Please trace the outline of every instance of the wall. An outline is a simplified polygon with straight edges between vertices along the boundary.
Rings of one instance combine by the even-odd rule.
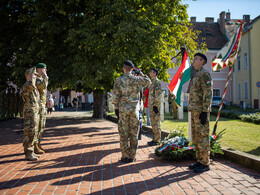
[[[252,95],[251,99],[252,103],[252,108],[254,105],[254,99],[260,99],[259,94],[258,94],[260,89],[256,86],[256,84],[259,80],[260,82],[260,35],[260,18],[253,23],[252,28],[250,31],[250,41],[251,61],[250,59],[251,67],[251,78],[252,86],[251,84]],[[260,101],[259,104],[260,106]]]

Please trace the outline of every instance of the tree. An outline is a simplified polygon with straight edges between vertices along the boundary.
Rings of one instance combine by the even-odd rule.
[[[114,80],[122,74],[122,64],[124,60],[128,59],[132,61],[146,74],[153,66],[161,72],[159,78],[165,81],[168,81],[167,69],[174,66],[171,60],[171,56],[175,55],[182,45],[186,44],[188,51],[193,52],[200,46],[194,41],[196,38],[196,33],[189,28],[188,16],[186,10],[187,6],[181,4],[181,0],[164,0],[160,1],[136,0],[127,0],[123,1],[113,0],[83,1],[85,0],[51,0],[39,1],[23,0],[18,20],[20,25],[24,26],[23,30],[24,40],[14,51],[16,56],[13,76],[16,83],[22,83],[20,78],[29,64],[34,65],[40,61],[45,62],[48,66],[48,73],[50,77],[50,87],[55,88],[60,87],[94,93],[94,112],[93,116],[99,118],[103,117],[104,94],[112,89]]]
[[[179,49],[184,43],[191,52],[198,47],[197,43],[194,41],[196,37],[195,32],[188,28],[189,24],[186,9],[186,5],[182,5],[179,0],[149,1],[133,0],[125,1],[102,1],[89,3],[85,4],[85,9],[81,14],[80,25],[75,25],[70,29],[67,41],[69,44],[74,57],[73,64],[77,78],[81,78],[82,89],[87,92],[94,91],[94,116],[99,116],[103,109],[100,103],[104,92],[111,90],[114,80],[119,76],[122,71],[122,64],[125,59],[130,59],[140,68],[146,73],[150,68],[155,67],[160,71],[160,79],[168,82],[167,69],[173,66],[171,58],[175,53],[176,49]]]
[[[14,63],[17,59],[14,54],[18,52],[23,41],[25,37],[25,33],[26,25],[18,22],[19,15],[22,11],[22,5],[23,5],[22,1],[14,0],[2,0],[0,6],[0,20],[1,24],[0,33],[0,91],[6,90],[9,84],[15,80],[14,69]],[[23,77],[25,80],[24,76]]]

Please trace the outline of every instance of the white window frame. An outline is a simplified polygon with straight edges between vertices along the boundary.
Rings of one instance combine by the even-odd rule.
[[[241,83],[238,83],[237,86],[237,94],[238,100],[241,100]]]
[[[219,90],[219,95],[221,98],[221,89],[219,88],[214,88],[213,91],[213,97],[214,95],[214,90]]]
[[[237,67],[238,65],[237,69],[238,73],[241,69],[241,60],[239,55],[237,58]]]
[[[245,81],[244,84],[244,99],[247,100],[250,98],[248,97],[249,95],[248,82],[249,81]],[[247,92],[246,90],[246,86],[245,88],[246,85],[247,83]],[[246,96],[247,93],[247,98]]]
[[[247,53],[244,53],[244,70],[247,70],[248,65],[247,60]]]

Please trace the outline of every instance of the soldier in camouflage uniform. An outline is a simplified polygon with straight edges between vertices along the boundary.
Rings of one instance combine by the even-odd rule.
[[[177,104],[176,104],[174,95],[169,91],[168,100],[170,108],[170,112],[175,119],[177,119],[177,112],[178,108],[177,110]]]
[[[150,117],[153,134],[153,140],[147,143],[151,146],[156,145],[161,141],[161,123],[160,114],[161,100],[162,90],[160,81],[157,78],[158,74],[158,70],[154,68],[151,70],[149,74],[152,81],[151,85],[149,87],[148,101],[148,105],[150,113]]]
[[[46,64],[42,63],[40,63],[36,65],[36,69],[39,76],[36,80],[36,85],[38,92],[39,90],[40,97],[39,124],[38,132],[35,143],[34,148],[34,152],[37,154],[41,154],[45,153],[45,151],[42,147],[40,143],[41,143],[42,134],[43,134],[45,126],[47,112],[46,107],[46,95],[48,83],[48,77],[46,71],[47,71],[46,66],[47,68]]]
[[[210,73],[202,67],[207,63],[207,59],[205,55],[200,53],[194,55],[193,65],[191,65],[195,68],[194,74],[191,75],[191,80],[189,86],[189,102],[188,109],[191,113],[192,142],[195,147],[196,153],[197,162],[189,166],[190,169],[194,170],[194,172],[199,173],[209,170],[210,158],[210,154],[209,131],[209,116],[211,108],[212,94],[212,87],[213,85]]]
[[[131,74],[131,70],[132,70],[134,66],[132,62],[128,60],[126,60],[123,65],[124,75],[116,79],[113,90],[114,95],[113,102],[115,108],[115,112],[119,119],[118,126],[120,137],[120,150],[122,154],[121,161],[126,163],[131,162],[135,160],[136,153],[138,145],[138,140],[137,135],[139,128],[140,123],[139,118],[139,113],[140,107],[139,109],[140,90],[144,87],[148,86],[150,83],[149,77],[140,72],[140,76],[135,77]]]
[[[24,129],[24,138],[23,142],[25,157],[26,160],[33,161],[38,160],[39,156],[34,153],[34,143],[38,132],[39,118],[39,93],[37,89],[35,84],[36,82],[36,74],[37,76],[36,67],[28,69],[25,73],[26,78],[27,82],[23,85],[22,89],[23,107]]]

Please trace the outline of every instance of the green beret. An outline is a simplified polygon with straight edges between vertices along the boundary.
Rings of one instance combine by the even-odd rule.
[[[43,63],[38,63],[36,66],[36,68],[42,68],[47,67],[47,65]]]

